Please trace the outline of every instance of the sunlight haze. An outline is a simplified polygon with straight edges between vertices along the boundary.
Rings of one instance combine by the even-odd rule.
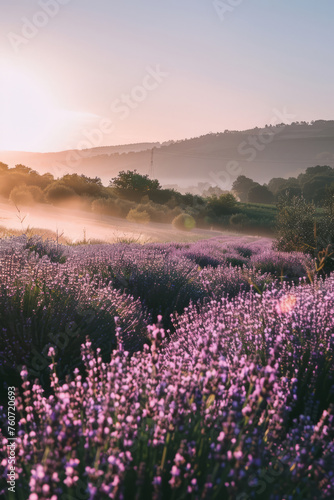
[[[0,6],[5,13],[0,20],[2,39],[0,57],[1,81],[0,150],[55,151],[73,148],[78,149],[96,129],[101,129],[101,121],[107,124],[93,145],[98,146],[186,138],[208,133],[262,126],[272,121],[273,109],[285,108],[299,120],[332,119],[334,110],[331,95],[334,67],[331,63],[334,34],[331,26],[334,12],[334,4],[329,0],[264,1],[259,0],[235,2],[224,13],[218,2],[191,0],[162,2],[125,0],[121,2],[77,0],[66,1],[50,0],[1,2]],[[147,77],[150,72],[158,72],[157,79]]]

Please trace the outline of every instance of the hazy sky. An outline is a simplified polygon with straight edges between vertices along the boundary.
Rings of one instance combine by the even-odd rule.
[[[333,52],[334,42],[334,0],[171,0],[167,1],[151,0],[0,0],[1,15],[0,84],[0,149],[40,151],[184,138],[227,129],[242,129],[271,122],[275,114],[274,109],[293,115],[296,121],[334,118],[334,101],[332,95],[334,76]]]

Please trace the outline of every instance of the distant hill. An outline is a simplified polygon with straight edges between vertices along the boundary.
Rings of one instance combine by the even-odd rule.
[[[296,176],[308,167],[320,164],[334,167],[334,120],[329,121],[319,120],[309,124],[305,122],[273,127],[259,128],[243,131],[226,131],[222,133],[211,133],[200,137],[165,143],[147,143],[94,148],[82,151],[68,151],[51,153],[0,152],[0,160],[12,166],[18,163],[24,164],[42,173],[49,171],[57,177],[67,173],[79,172],[93,177],[100,176],[105,184],[121,170],[134,169],[143,174],[152,174],[163,184],[176,184],[182,187],[196,184],[200,182],[224,185],[225,189],[230,188],[237,175],[245,175],[261,183],[267,182],[274,177],[283,177]],[[153,147],[153,171],[150,167]]]

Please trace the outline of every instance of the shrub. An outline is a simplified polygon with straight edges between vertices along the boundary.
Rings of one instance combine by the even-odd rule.
[[[242,228],[249,225],[250,221],[250,220],[247,215],[246,215],[242,213],[237,213],[239,214],[234,214],[230,217],[229,221],[231,225],[236,227],[238,228]]]
[[[64,255],[65,247],[62,245],[56,244],[51,240],[43,240],[43,238],[39,236],[33,236],[27,240],[26,249],[32,252],[36,252],[39,256],[39,257],[48,256],[51,262],[57,262],[61,264],[66,262],[66,256]]]
[[[34,199],[36,203],[41,203],[45,202],[45,197],[43,191],[40,187],[36,186],[29,186],[29,190],[33,196]]]
[[[313,268],[312,260],[309,256],[302,253],[292,252],[278,252],[271,250],[267,250],[251,257],[251,262],[254,267],[262,272],[271,274],[271,275],[281,279],[296,280],[306,276],[309,269]]]
[[[253,249],[244,245],[238,245],[234,247],[235,251],[237,251],[241,256],[245,258],[249,258],[253,255],[254,251]]]
[[[136,208],[136,206],[137,206],[135,202],[124,199],[125,200],[118,198],[116,200],[116,205],[118,208],[120,212],[120,217],[125,218],[128,214],[130,210]]]
[[[70,199],[75,197],[76,195],[75,191],[71,188],[68,187],[64,184],[56,182],[57,183],[52,184],[46,188],[45,193],[48,202],[56,204],[61,203],[70,200]]]
[[[130,247],[119,256],[114,256],[111,263],[108,267],[108,277],[114,288],[124,291],[139,299],[154,319],[161,313],[165,326],[170,326],[170,315],[176,311],[180,313],[191,301],[196,302],[203,297],[203,289],[200,282],[196,266],[187,259],[180,256],[176,258],[168,256],[153,249],[151,251],[132,248]]]
[[[207,206],[208,210],[216,216],[227,215],[231,214],[236,208],[236,199],[232,193],[225,193],[227,194],[222,194],[218,197],[214,196],[208,199]]]
[[[248,202],[252,203],[269,204],[273,203],[274,201],[274,197],[273,193],[269,190],[267,186],[256,185],[251,188],[248,193]]]
[[[120,217],[122,213],[121,207],[117,204],[117,198],[113,198],[109,197],[111,198],[97,198],[99,199],[93,201],[91,205],[92,211],[95,213],[112,216],[116,217]]]
[[[118,324],[122,329],[125,348],[130,351],[141,348],[144,339],[145,321],[140,302],[120,292],[107,287],[102,289],[91,286],[83,279],[64,275],[63,279],[49,286],[39,281],[24,283],[18,282],[11,291],[1,286],[0,311],[0,319],[1,327],[0,346],[6,372],[11,372],[17,383],[20,366],[26,364],[30,376],[39,378],[44,387],[48,380],[48,370],[47,355],[49,347],[53,346],[57,352],[58,374],[63,381],[68,373],[77,367],[81,368],[80,346],[88,336],[94,348],[100,348],[104,361],[108,361],[111,351],[117,346],[115,317],[119,318]]]
[[[225,256],[225,258],[226,264],[230,265],[233,267],[241,267],[248,264],[249,262],[249,260],[247,258],[243,257],[239,254],[234,252],[227,252]]]
[[[179,207],[175,207],[174,209],[170,209],[167,205],[161,206],[163,205],[148,201],[150,202],[142,203],[136,207],[138,211],[146,211],[149,216],[151,221],[161,223],[171,223],[176,216],[182,212]]]
[[[136,208],[130,210],[126,218],[128,221],[143,224],[147,224],[150,222],[150,218],[149,214],[145,211],[141,211]]]
[[[132,171],[128,170],[127,172],[123,171],[119,172],[118,176],[112,179],[111,180],[109,186],[121,191],[133,191],[137,193],[141,196],[150,192],[151,191],[156,191],[160,189],[160,185],[158,179],[150,179],[148,175],[139,174],[136,170]]]
[[[172,223],[175,228],[180,230],[189,231],[190,231],[196,227],[196,223],[194,218],[191,216],[185,213],[181,213],[173,219]]]
[[[196,250],[189,249],[188,251],[182,252],[182,253],[185,257],[191,261],[195,262],[198,266],[202,268],[207,267],[209,266],[214,268],[221,264],[221,260],[219,259],[215,256],[209,255],[205,252],[196,251]]]
[[[273,281],[272,277],[267,273],[263,273],[259,270],[243,268],[230,264],[219,266],[215,269],[209,267],[202,270],[200,274],[201,283],[208,297],[220,298],[224,296],[235,297],[242,291],[248,291],[253,284],[258,289],[263,289]]]
[[[140,212],[146,212],[148,215],[151,221],[162,223],[165,222],[171,222],[172,219],[171,219],[169,215],[170,211],[167,207],[162,207],[162,206],[152,202],[148,201],[137,206],[137,210]]]
[[[316,245],[314,228],[315,228],[315,205],[307,202],[303,197],[293,197],[292,200],[285,198],[281,198],[278,204],[277,226],[278,238],[276,245],[277,250],[288,252],[296,251],[301,252],[312,252]]]
[[[16,187],[11,191],[9,199],[16,205],[32,206],[35,202],[33,195],[29,188],[26,186],[20,186]]]

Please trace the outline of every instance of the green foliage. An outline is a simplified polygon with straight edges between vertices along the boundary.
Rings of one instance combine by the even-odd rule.
[[[57,204],[66,203],[69,208],[72,203],[84,210],[88,210],[97,214],[125,218],[129,215],[132,220],[147,220],[147,215],[151,222],[170,223],[183,212],[194,219],[198,227],[233,227],[245,232],[267,235],[274,233],[276,209],[273,205],[274,201],[284,198],[291,204],[293,198],[302,194],[306,202],[314,201],[315,207],[324,207],[328,189],[334,185],[334,169],[328,166],[317,166],[309,168],[297,178],[284,179],[279,177],[271,179],[267,186],[261,185],[244,175],[237,178],[233,185],[233,191],[242,202],[237,202],[232,193],[224,192],[218,187],[209,188],[206,193],[214,196],[204,198],[190,193],[182,194],[172,189],[162,189],[158,181],[135,171],[121,171],[118,176],[112,179],[109,187],[103,187],[100,177],[91,178],[84,175],[68,174],[56,180],[51,174],[40,175],[29,167],[21,165],[9,169],[7,165],[0,162],[0,195],[9,198],[18,205],[31,205],[35,202]],[[318,228],[318,238],[328,231],[326,220],[317,218]],[[179,228],[186,229],[183,223],[178,219]],[[330,239],[327,235],[325,241]]]
[[[324,199],[324,192],[327,186],[334,183],[334,177],[331,177],[319,175],[311,179],[304,183],[302,192],[306,200],[312,201],[318,206],[322,206]]]
[[[183,204],[184,204],[187,206],[194,206],[196,203],[198,199],[199,198],[191,193],[186,193],[185,195],[181,195],[182,197],[181,199]]]
[[[177,229],[186,231],[190,231],[196,227],[196,223],[195,219],[191,216],[185,213],[180,214],[174,218],[172,223],[175,228]]]
[[[208,199],[207,204],[207,208],[211,214],[216,216],[227,215],[231,214],[236,208],[236,200],[232,193],[226,193],[228,194],[223,194],[218,197],[214,196]]]
[[[47,255],[52,263],[58,263],[63,264],[66,262],[66,258],[64,254],[64,250],[65,250],[64,246],[58,244],[54,244],[53,240],[45,240],[40,236],[32,236],[27,240],[26,249],[30,249],[30,252],[35,252],[40,258]]]
[[[251,179],[243,175],[240,175],[234,182],[232,188],[239,198],[241,202],[247,202],[248,200],[248,194],[251,188],[259,184],[256,183]]]
[[[88,177],[84,175],[79,176],[78,174],[69,174],[62,177],[61,182],[74,191],[77,195],[82,196],[100,197],[103,191],[101,179],[97,177],[93,178]]]
[[[277,228],[278,238],[276,246],[278,250],[287,252],[296,251],[311,253],[316,246],[315,227],[315,207],[313,203],[309,203],[302,197],[295,197],[291,200],[284,198],[280,198],[278,205]]]
[[[65,185],[64,183],[56,181],[56,182],[52,184],[45,190],[46,198],[50,203],[57,204],[62,202],[67,201],[72,198],[76,195],[75,191],[71,188]]]
[[[35,186],[38,187],[44,191],[48,186],[54,182],[54,178],[51,174],[47,173],[43,175],[39,175],[38,173],[32,172],[27,176],[25,181],[27,185],[31,186]]]
[[[30,206],[34,205],[34,199],[33,195],[27,187],[28,186],[20,186],[13,188],[13,189],[10,194],[9,199],[16,205]]]
[[[163,323],[165,327],[171,327],[171,314],[176,312],[181,313],[190,301],[196,302],[203,297],[204,292],[196,267],[186,259],[181,261],[165,256],[156,257],[152,256],[146,260],[138,263],[135,258],[131,259],[125,258],[115,259],[111,265],[105,271],[107,275],[107,280],[111,282],[112,287],[128,294],[132,296],[136,299],[140,299],[144,307],[154,320],[160,313],[163,318]]]
[[[151,191],[157,191],[160,187],[159,181],[156,179],[149,179],[148,175],[143,175],[139,174],[136,170],[132,171],[126,171],[128,172],[122,171],[117,176],[110,181],[110,187],[116,188],[118,190],[133,191],[141,194],[142,195],[147,193]]]
[[[320,166],[322,165],[318,165],[314,167],[310,167],[306,169],[305,173],[300,174],[297,179],[299,184],[303,187],[304,187],[306,183],[307,183],[313,179],[320,177],[329,179],[334,180],[334,169],[331,167],[326,165]]]
[[[0,195],[5,196],[3,197],[9,198],[10,194],[14,188],[26,185],[27,176],[23,174],[13,172],[14,169],[9,169],[8,173],[0,172],[1,177],[0,184]]]
[[[175,202],[180,204],[182,201],[182,195],[176,191],[172,189],[158,189],[160,190],[155,190],[151,191],[148,193],[149,199],[155,203],[164,205],[171,201],[171,200],[175,200]]]
[[[36,203],[40,203],[44,201],[44,194],[40,187],[34,186],[29,186],[21,185],[23,186],[18,186],[12,189],[9,198],[15,205],[22,205],[31,206]]]
[[[150,218],[149,214],[145,211],[146,210],[142,211],[138,208],[136,208],[130,210],[126,218],[128,221],[142,224],[146,224],[150,222]]]
[[[238,214],[233,214],[230,218],[230,224],[235,227],[238,228],[242,228],[247,226],[250,224],[250,220],[248,216],[246,214],[242,213],[236,213]]]
[[[286,179],[278,177],[270,180],[267,186],[262,186],[250,179],[244,176],[239,176],[233,184],[233,189],[242,202],[245,201],[268,204],[277,201],[283,197],[291,199],[302,195],[307,202],[314,202],[316,206],[323,206],[327,187],[334,184],[334,168],[326,165],[318,165],[316,166],[307,168],[305,172],[301,174],[296,178],[292,177]]]
[[[41,188],[37,186],[31,185],[33,186],[29,186],[29,191],[32,195],[36,203],[42,203],[45,201],[45,197],[43,192]]]
[[[145,211],[149,216],[151,221],[161,223],[171,223],[175,217],[181,213],[181,210],[178,206],[172,209],[165,205],[165,206],[148,201],[149,202],[139,204],[137,207],[138,211]]]
[[[19,381],[20,366],[26,365],[30,374],[38,377],[41,383],[47,388],[49,376],[48,348],[54,346],[57,353],[57,369],[60,379],[64,380],[67,373],[77,367],[82,367],[80,352],[81,346],[88,335],[95,348],[100,347],[103,359],[107,361],[112,350],[116,348],[116,333],[115,316],[118,317],[119,325],[125,333],[136,332],[138,345],[125,344],[128,351],[139,346],[144,338],[146,332],[144,315],[140,303],[118,291],[110,290],[103,294],[98,294],[93,286],[89,285],[80,278],[75,282],[71,282],[67,287],[66,280],[50,285],[45,281],[24,282],[17,281],[16,289],[9,291],[4,285],[0,285],[0,322],[2,329],[0,339],[0,347],[3,359],[7,360],[6,370],[13,376],[13,384]],[[88,286],[90,291],[89,296],[84,296]],[[11,348],[15,343],[15,349]]]
[[[281,190],[286,185],[287,181],[286,179],[279,177],[277,178],[273,178],[269,181],[268,186],[269,190],[275,195],[277,194],[277,192]]]
[[[274,202],[274,196],[267,186],[256,185],[251,188],[250,189],[248,193],[248,201],[252,203],[257,203],[270,204]]]
[[[325,165],[317,165],[317,166],[307,168],[305,172],[301,174],[296,178],[292,177],[288,179],[278,178],[274,178],[269,182],[268,187],[278,201],[282,196],[289,197],[291,201],[293,197],[302,195],[307,202],[313,202],[318,206],[322,206],[324,202],[325,192],[328,186],[334,183],[334,170],[332,167]]]
[[[211,196],[216,196],[218,197],[222,195],[223,194],[227,194],[227,191],[222,190],[220,187],[216,186],[211,186],[202,191],[202,196],[206,198],[213,197]]]
[[[15,169],[14,169],[16,173],[30,174],[32,171],[32,169],[31,168],[21,164],[17,164],[16,166],[15,164]]]
[[[120,206],[117,202],[117,198],[111,197],[109,198],[99,198],[93,201],[91,206],[92,208],[93,213],[95,213],[103,215],[107,215],[117,217],[121,217],[122,215],[122,210]]]
[[[294,185],[285,184],[282,188],[277,191],[275,198],[278,200],[283,197],[285,197],[291,200],[292,200],[293,197],[300,197],[302,194],[302,190],[300,186]]]
[[[243,223],[237,229],[258,234],[272,235],[275,227],[277,210],[275,205],[270,205],[249,203],[243,204],[241,202],[238,206],[241,215],[248,217],[246,218],[230,218],[229,222],[232,226],[239,220]]]

